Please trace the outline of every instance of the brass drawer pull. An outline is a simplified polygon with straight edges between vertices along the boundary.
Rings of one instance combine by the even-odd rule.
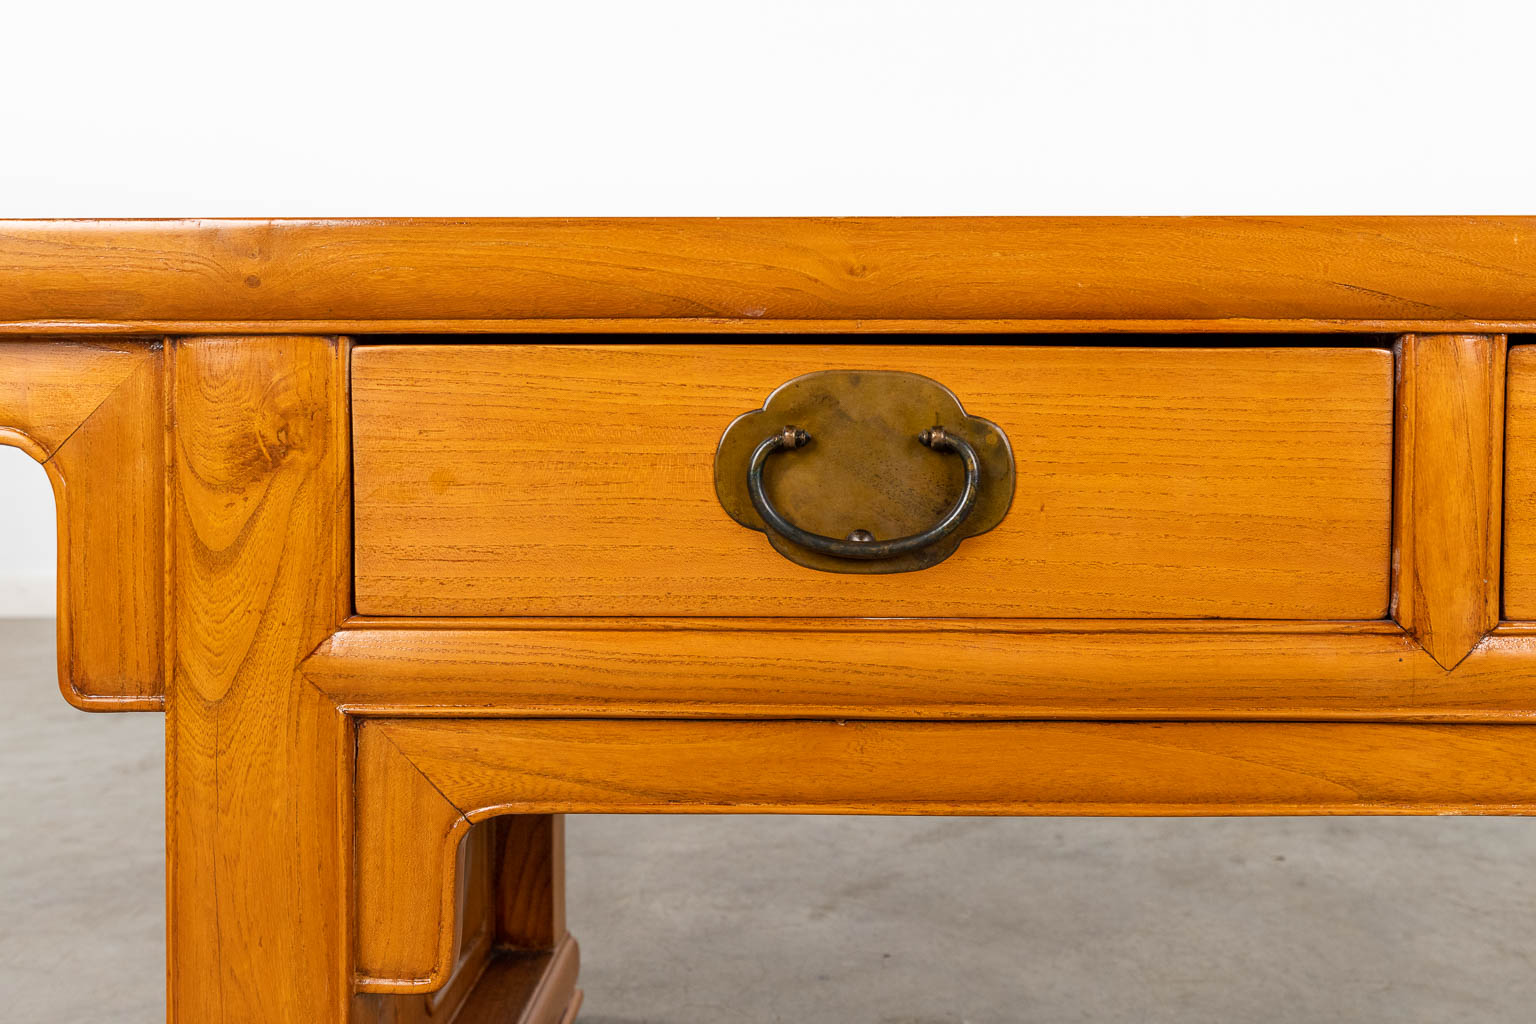
[[[738,416],[724,431],[716,451],[714,481],[720,505],[738,524],[764,533],[774,550],[794,563],[819,571],[848,574],[904,573],[931,568],[951,556],[964,540],[996,528],[1008,511],[1016,483],[1010,442],[999,425],[966,412],[956,396],[939,382],[915,373],[889,370],[824,370],[801,375],[775,388],[761,408]]]
[[[890,540],[877,540],[866,530],[856,529],[844,540],[805,530],[786,519],[773,505],[764,490],[762,469],[771,454],[802,448],[812,440],[810,433],[789,424],[761,442],[754,450],[749,464],[747,486],[752,503],[769,528],[796,544],[822,554],[839,558],[870,560],[890,558],[915,552],[930,546],[955,532],[965,521],[976,505],[981,469],[976,451],[968,442],[937,425],[922,432],[918,437],[921,443],[937,452],[955,452],[965,464],[965,477],[961,495],[936,524],[918,533]]]

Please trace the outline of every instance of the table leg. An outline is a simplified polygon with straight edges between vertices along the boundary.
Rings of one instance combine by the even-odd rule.
[[[351,991],[349,907],[351,722],[297,671],[301,662],[347,614],[349,492],[345,343],[324,337],[191,338],[173,343],[168,361],[167,395],[171,418],[168,536],[170,542],[167,725],[169,1016],[173,1024],[312,1024],[348,1020]]]

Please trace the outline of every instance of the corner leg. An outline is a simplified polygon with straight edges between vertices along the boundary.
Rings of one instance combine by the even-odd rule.
[[[347,1024],[351,993],[349,902],[351,724],[297,670],[302,660],[342,619],[349,603],[346,345],[334,338],[190,338],[171,345],[166,378],[170,424],[167,748],[169,1018],[173,1024]]]

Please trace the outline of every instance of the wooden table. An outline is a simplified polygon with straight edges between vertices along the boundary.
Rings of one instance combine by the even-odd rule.
[[[59,673],[65,697],[83,709],[166,711],[171,1019],[182,1023],[570,1021],[579,1006],[576,947],[563,925],[563,813],[1237,814],[1530,813],[1536,795],[1536,371],[1536,218],[1195,219],[5,222],[0,232],[0,436],[45,464],[59,501]],[[768,497],[812,534],[872,529],[877,543],[948,508],[965,473],[957,432],[984,447],[982,493],[997,522],[965,529],[900,572],[840,554],[816,568],[746,500],[746,463],[715,446],[738,415],[781,432],[797,388],[826,384],[793,414],[822,416],[802,452],[792,431],[762,456]],[[937,439],[879,432],[850,408],[914,373],[960,402],[935,399]]]

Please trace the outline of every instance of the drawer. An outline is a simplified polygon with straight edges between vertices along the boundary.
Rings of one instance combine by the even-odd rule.
[[[352,359],[356,604],[360,614],[386,616],[877,616],[1370,619],[1386,615],[1389,592],[1393,433],[1393,359],[1386,349],[1362,347],[1069,347],[1049,345],[615,344],[421,344],[359,345]],[[918,571],[881,575],[820,572],[791,562],[723,510],[714,483],[714,452],[726,427],[797,375],[836,369],[909,371],[945,384],[971,415],[993,421],[1011,442],[1017,476],[1012,505],[994,530],[966,539],[948,559]]]
[[[1503,618],[1513,620],[1536,620],[1536,345],[1525,344],[1510,347],[1507,358],[1504,508],[1503,597]]]

